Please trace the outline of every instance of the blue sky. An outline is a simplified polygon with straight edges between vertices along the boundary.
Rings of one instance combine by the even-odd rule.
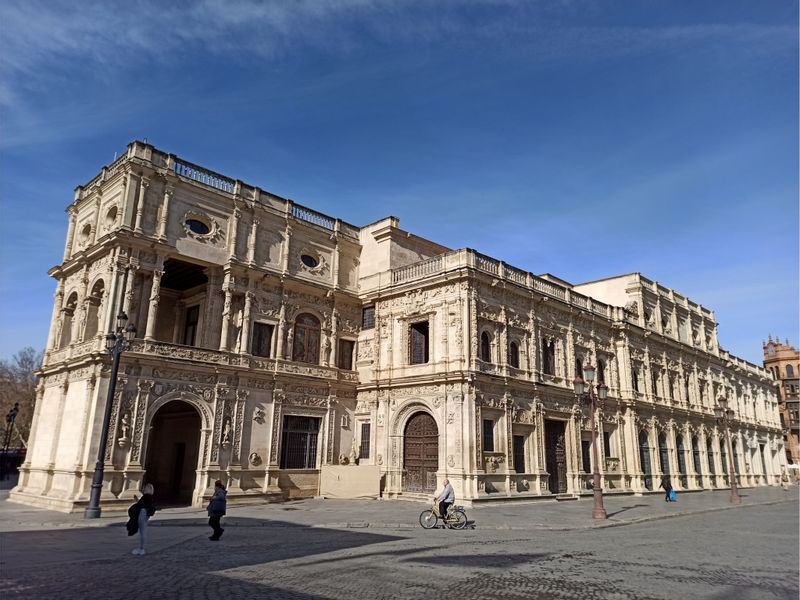
[[[471,247],[535,273],[549,272],[576,283],[637,270],[716,311],[723,348],[760,364],[761,342],[770,333],[798,344],[798,13],[796,1],[574,1],[564,2],[450,1],[146,2],[121,2],[6,2],[1,4],[0,117],[0,358],[27,346],[44,347],[55,285],[45,272],[61,260],[73,187],[89,180],[132,140],[145,138],[159,148],[360,226],[393,213],[403,228],[451,247]]]

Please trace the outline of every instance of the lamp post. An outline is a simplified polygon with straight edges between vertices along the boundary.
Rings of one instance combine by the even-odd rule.
[[[84,519],[100,518],[101,510],[99,505],[104,473],[105,450],[107,445],[113,402],[115,393],[121,354],[130,348],[130,341],[135,337],[136,327],[132,324],[126,325],[128,318],[123,310],[117,315],[116,332],[109,332],[105,337],[107,349],[112,357],[112,365],[109,386],[96,463],[91,486],[89,503],[84,512]]]
[[[734,460],[731,440],[730,437],[729,422],[734,416],[734,411],[728,407],[728,402],[726,398],[720,397],[717,402],[717,404],[714,408],[714,412],[718,422],[724,426],[725,433],[726,445],[728,452],[728,467],[731,493],[729,501],[733,504],[741,504],[741,499],[738,490],[734,468]]]
[[[16,401],[5,417],[6,425],[3,447],[2,461],[0,464],[0,469],[2,473],[0,479],[5,480],[7,477],[10,470],[9,463],[8,450],[13,430],[14,422],[19,411],[19,403]]]
[[[603,382],[597,386],[597,393],[595,394],[593,383],[595,376],[595,368],[590,364],[583,366],[583,380],[578,375],[573,381],[575,392],[579,399],[591,407],[591,416],[592,424],[591,431],[592,435],[591,439],[593,456],[593,503],[592,518],[597,519],[607,519],[607,513],[604,507],[599,469],[599,460],[597,446],[596,423],[596,414],[599,403],[607,398],[608,388]]]

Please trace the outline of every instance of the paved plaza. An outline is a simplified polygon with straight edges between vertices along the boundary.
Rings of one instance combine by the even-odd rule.
[[[85,522],[80,515],[65,515],[0,501],[1,587],[4,599],[111,598],[170,598],[344,600],[404,598],[611,599],[796,599],[798,595],[798,487],[785,491],[776,488],[744,490],[743,506],[730,507],[726,491],[682,494],[677,503],[664,503],[662,495],[607,497],[608,522],[591,521],[591,498],[567,502],[485,505],[468,509],[472,527],[466,531],[422,530],[416,521],[425,504],[405,501],[308,500],[231,509],[223,522],[226,532],[219,543],[210,542],[203,510],[186,508],[162,509],[151,522],[148,555],[140,557],[129,554],[137,541],[126,536],[122,513],[106,513],[100,520]]]

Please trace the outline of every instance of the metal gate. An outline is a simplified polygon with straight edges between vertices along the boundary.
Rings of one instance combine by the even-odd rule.
[[[406,426],[404,434],[403,490],[413,492],[434,492],[436,488],[436,473],[438,469],[438,430],[434,418],[427,413],[419,412],[412,416]]]
[[[567,492],[565,433],[565,425],[563,421],[545,420],[546,467],[549,473],[549,488],[552,494],[563,494]]]

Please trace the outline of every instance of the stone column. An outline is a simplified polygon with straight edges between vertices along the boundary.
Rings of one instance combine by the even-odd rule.
[[[257,240],[257,233],[260,220],[254,216],[252,220],[251,229],[247,242],[247,260],[250,266],[255,266],[255,255]]]
[[[134,295],[135,278],[137,267],[129,265],[126,271],[126,285],[124,291],[123,310],[126,315],[130,315],[130,311]]]
[[[146,190],[149,186],[149,181],[146,177],[142,176],[140,181],[139,196],[136,208],[134,231],[141,234],[142,232],[142,221],[144,209]]]
[[[239,351],[245,354],[250,353],[250,333],[252,314],[252,302],[255,294],[251,291],[246,291],[245,298],[240,346]]]
[[[171,185],[167,184],[165,188],[160,214],[159,223],[159,228],[158,239],[163,242],[167,240],[167,229],[169,210],[169,203],[174,191]]]
[[[331,321],[330,346],[329,365],[336,367],[337,365],[338,343],[338,323],[339,319],[338,312],[334,304],[332,311]]]
[[[47,344],[46,348],[49,351],[55,350],[59,342],[58,335],[61,328],[60,322],[61,316],[61,309],[63,304],[64,290],[64,280],[59,278],[54,296],[54,304],[52,312]]]
[[[281,305],[279,311],[279,315],[278,334],[276,346],[276,357],[281,359],[285,358],[284,354],[285,348],[286,324],[286,295],[282,293]]]
[[[225,277],[225,283],[223,288],[224,294],[224,303],[222,315],[222,325],[219,350],[226,351],[229,349],[229,335],[232,301],[232,293],[230,283],[230,276],[228,272]]]
[[[151,341],[155,339],[156,325],[158,314],[158,309],[160,298],[160,283],[164,270],[158,269],[153,271],[147,318],[145,339]]]
[[[229,262],[236,259],[236,250],[238,230],[238,225],[241,214],[240,208],[234,208],[233,215],[230,228],[228,254],[228,260]]]
[[[95,217],[94,224],[92,228],[92,244],[96,243],[100,226],[101,214],[102,189],[98,188],[96,194],[97,192],[97,198],[95,202]]]
[[[76,224],[77,214],[77,208],[72,204],[67,210],[69,217],[68,231],[64,250],[63,261],[65,262],[71,258],[72,254]]]
[[[340,255],[339,235],[341,224],[340,219],[336,219],[334,227],[334,233],[333,237],[334,241],[334,247],[332,255],[332,272],[333,286],[334,290],[339,289]]]
[[[288,216],[284,234],[284,239],[281,248],[281,269],[284,274],[288,273],[288,269],[290,246],[290,242],[292,230],[291,224],[289,223]]]

